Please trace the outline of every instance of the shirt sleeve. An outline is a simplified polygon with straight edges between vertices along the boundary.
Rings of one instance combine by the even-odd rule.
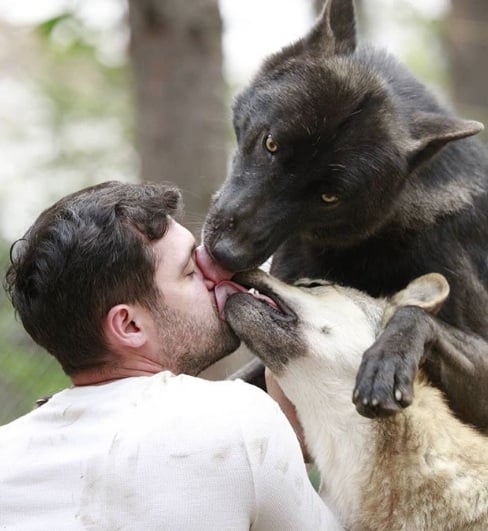
[[[240,414],[242,435],[252,474],[255,500],[251,531],[334,531],[343,529],[336,518],[314,489],[308,477],[298,440],[288,421],[276,403],[265,392],[253,387],[251,404]]]

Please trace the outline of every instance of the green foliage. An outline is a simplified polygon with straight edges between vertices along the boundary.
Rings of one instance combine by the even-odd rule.
[[[43,22],[38,25],[37,30],[42,37],[50,38],[53,32],[58,25],[64,21],[72,17],[72,13],[65,13],[56,16]]]
[[[122,57],[119,64],[109,64],[101,52],[103,36],[100,32],[89,27],[74,13],[65,13],[43,23],[37,29],[41,59],[34,74],[33,82],[46,100],[52,136],[57,148],[46,164],[46,170],[55,169],[57,173],[64,168],[68,174],[74,170],[87,179],[80,186],[105,179],[101,175],[108,167],[115,173],[120,172],[120,179],[130,172],[134,172],[134,160],[129,156],[134,152],[129,148],[133,143],[133,118],[129,87],[129,71],[126,56]],[[99,137],[98,141],[87,136]]]
[[[321,479],[320,474],[318,468],[314,465],[308,465],[307,468],[309,478],[315,490],[318,492],[320,488]]]
[[[136,159],[133,147],[133,124],[128,61],[126,56],[124,36],[128,31],[122,18],[108,29],[90,25],[74,10],[60,14],[36,26],[21,42],[26,52],[18,56],[19,64],[13,75],[18,83],[33,98],[25,100],[33,106],[23,109],[17,121],[15,113],[8,125],[12,131],[5,135],[15,139],[19,146],[24,145],[25,158],[17,165],[14,159],[10,165],[18,168],[11,177],[21,183],[26,196],[8,196],[6,190],[0,192],[1,206],[8,207],[13,201],[23,206],[17,210],[21,216],[27,210],[34,212],[24,222],[28,225],[40,210],[64,194],[78,188],[108,179],[130,180],[136,173]],[[30,410],[37,398],[50,394],[69,385],[69,381],[51,356],[35,345],[16,318],[4,291],[0,292],[0,425]],[[0,241],[0,269],[3,278],[8,262],[8,243]],[[32,156],[28,146],[32,139],[40,141],[41,149],[35,144]],[[114,38],[120,44],[118,53],[112,53]],[[35,194],[35,208],[27,209]]]
[[[445,19],[441,12],[435,13],[420,9],[407,1],[390,2],[386,0],[375,0],[375,2],[361,2],[361,13],[363,17],[360,26],[364,27],[366,35],[364,40],[388,49],[411,69],[419,79],[445,99],[448,90],[449,72],[444,35],[446,24]]]
[[[409,40],[409,46],[404,55],[404,60],[420,78],[427,84],[431,86],[441,88],[446,93],[449,85],[449,71],[447,59],[443,45],[445,41],[445,19],[431,19],[422,17],[417,13],[412,10],[411,15],[413,21],[411,26],[417,29],[415,37]]]
[[[111,65],[102,59],[100,48],[101,34],[85,25],[75,13],[64,13],[37,26],[41,60],[34,79],[44,94],[51,100],[55,124],[61,124],[75,119],[99,118],[111,116],[123,121],[126,133],[132,130],[128,85],[129,86],[127,61],[124,56],[122,63]]]
[[[16,318],[11,304],[3,290],[0,293],[0,400],[2,404],[0,411],[0,425],[7,422],[32,409],[36,399],[53,393],[69,385],[69,380],[64,374],[55,360],[39,347],[28,337],[21,324]],[[0,260],[2,280],[8,264],[8,245],[0,239]]]

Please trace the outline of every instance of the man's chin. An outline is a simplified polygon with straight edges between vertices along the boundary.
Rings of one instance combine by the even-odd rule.
[[[207,364],[199,371],[201,372],[222,359],[236,351],[242,342],[235,334],[231,328],[224,322],[225,330],[221,336],[222,340],[212,348],[209,349],[208,356],[204,355],[202,357],[202,361]]]
[[[234,352],[240,345],[241,341],[228,326],[222,322],[223,326],[214,334],[215,341],[210,343],[200,351],[191,353],[179,359],[178,368],[178,372],[194,376],[196,376],[217,362]]]

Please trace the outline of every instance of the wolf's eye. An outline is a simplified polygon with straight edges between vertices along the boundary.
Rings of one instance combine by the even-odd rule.
[[[295,286],[308,289],[319,287],[333,286],[333,283],[329,281],[320,279],[315,280],[311,280],[307,278],[303,278],[305,279],[301,279],[294,283]]]
[[[322,194],[321,197],[322,201],[327,204],[330,205],[337,203],[339,199],[337,196],[330,194]]]
[[[271,153],[275,153],[278,149],[278,145],[274,140],[271,134],[268,134],[265,140],[264,144],[267,151]]]
[[[318,282],[312,282],[305,285],[302,285],[303,287],[310,288],[322,287],[322,286],[326,285],[326,284]]]

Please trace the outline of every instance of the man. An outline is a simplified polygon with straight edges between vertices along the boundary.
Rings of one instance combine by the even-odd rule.
[[[337,522],[309,484],[296,437],[277,405],[263,392],[242,382],[209,382],[195,377],[200,371],[237,348],[238,340],[216,312],[214,285],[224,273],[206,260],[198,260],[193,236],[172,218],[178,209],[179,194],[173,187],[109,182],[67,196],[40,215],[23,239],[14,246],[6,283],[14,307],[31,337],[58,359],[74,386],[55,395],[46,404],[0,429],[0,529],[20,531],[123,530],[302,530],[339,529]]]

